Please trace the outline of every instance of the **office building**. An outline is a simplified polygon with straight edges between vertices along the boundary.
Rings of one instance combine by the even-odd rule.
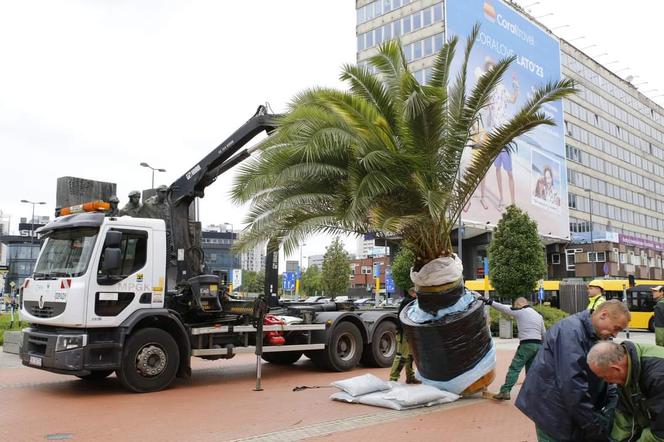
[[[222,229],[217,226],[207,226],[201,233],[201,244],[205,257],[205,269],[206,273],[214,274],[220,277],[224,284],[230,281],[233,269],[241,269],[240,256],[231,250],[234,242],[239,235],[231,230]]]
[[[540,72],[555,74],[558,60],[561,77],[574,79],[580,92],[562,101],[562,114],[553,148],[538,146],[539,138],[525,142],[533,153],[528,175],[551,165],[559,178],[557,200],[542,201],[530,195],[527,201],[516,198],[516,203],[538,221],[542,238],[547,247],[547,260],[550,278],[610,276],[615,277],[633,274],[642,278],[661,278],[664,247],[664,179],[664,109],[634,87],[632,76],[622,77],[569,42],[559,38],[515,3],[492,0],[357,0],[356,4],[357,16],[357,63],[365,66],[381,42],[400,37],[409,67],[419,81],[425,83],[430,77],[435,55],[448,37],[477,20],[482,26],[476,49],[499,58],[504,48],[514,47],[517,57],[515,69],[504,82],[506,90],[515,91],[513,79],[526,83],[529,77]],[[474,278],[481,274],[481,263],[498,217],[479,218],[471,214],[463,222],[463,253],[466,278]],[[478,76],[479,65],[468,72],[470,82]],[[493,183],[498,172],[490,171],[485,179]],[[489,196],[486,200],[489,204],[506,200]],[[479,207],[480,200],[474,197],[472,211]],[[516,190],[531,186],[526,179]],[[556,115],[556,109],[549,108],[550,115]],[[538,166],[535,155],[543,158]]]

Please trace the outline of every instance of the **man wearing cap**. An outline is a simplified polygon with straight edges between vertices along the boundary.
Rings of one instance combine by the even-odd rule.
[[[106,216],[111,217],[115,217],[119,216],[119,208],[118,210],[119,198],[115,195],[113,195],[109,200],[110,209],[109,210],[106,215]]]
[[[505,379],[505,383],[500,387],[499,393],[493,395],[493,399],[500,400],[510,400],[510,392],[516,383],[521,370],[525,367],[527,374],[534,359],[541,347],[546,334],[546,328],[542,316],[534,309],[530,305],[527,299],[522,297],[517,298],[514,303],[514,307],[500,303],[491,299],[479,296],[478,299],[502,313],[515,318],[517,322],[519,345],[510,365]]]
[[[588,310],[592,313],[597,307],[607,301],[603,294],[603,288],[596,285],[588,284],[587,290],[588,298],[589,302],[586,310]]]
[[[654,322],[656,345],[664,347],[664,286],[659,285],[652,288],[653,299],[655,300],[654,311]]]
[[[134,190],[129,193],[128,198],[129,196],[129,201],[120,211],[120,216],[126,215],[134,217],[139,217],[139,213],[142,207],[140,203],[141,194],[138,190]]]

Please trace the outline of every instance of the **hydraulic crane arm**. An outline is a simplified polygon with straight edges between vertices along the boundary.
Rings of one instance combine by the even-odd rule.
[[[190,206],[196,197],[203,197],[205,188],[214,182],[218,176],[250,156],[252,149],[240,150],[257,135],[263,131],[270,133],[276,128],[276,115],[268,113],[264,106],[260,106],[252,118],[251,118],[204,158],[171,185],[169,189],[169,199],[171,210],[171,217],[170,236],[169,255],[177,260],[177,275],[175,279],[177,283],[200,274],[203,262],[203,256],[195,234],[195,224],[190,218]]]

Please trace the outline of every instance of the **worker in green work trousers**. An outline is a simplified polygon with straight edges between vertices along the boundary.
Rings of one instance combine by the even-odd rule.
[[[405,365],[406,371],[406,384],[420,384],[421,382],[417,379],[416,379],[413,367],[413,357],[400,320],[398,324],[397,345],[397,353],[394,360],[390,374],[390,381],[398,381],[402,370]],[[400,317],[401,311],[416,298],[416,289],[412,286],[406,294],[400,304],[397,317]]]
[[[500,400],[510,400],[510,391],[516,383],[521,370],[525,367],[526,375],[545,338],[546,329],[543,318],[530,304],[526,298],[520,297],[514,301],[514,307],[504,304],[498,302],[478,295],[478,299],[502,313],[516,319],[518,332],[519,345],[510,365],[506,377],[505,382],[501,387],[499,393],[492,395],[493,399]]]
[[[652,288],[653,299],[655,300],[654,313],[654,317],[655,339],[658,346],[664,346],[664,286],[659,285]]]

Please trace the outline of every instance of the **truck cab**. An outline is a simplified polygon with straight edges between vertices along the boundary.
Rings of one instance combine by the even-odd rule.
[[[115,330],[138,311],[163,308],[164,303],[166,261],[164,220],[123,217],[105,217],[103,213],[79,213],[58,218],[42,228],[40,232],[45,238],[32,278],[26,279],[21,290],[21,316],[32,325],[24,331],[23,363],[39,367],[47,367],[53,371],[64,371],[84,376],[90,373],[90,362],[97,361],[99,367],[114,367],[115,361],[105,359],[103,345],[90,345],[107,329]]]

